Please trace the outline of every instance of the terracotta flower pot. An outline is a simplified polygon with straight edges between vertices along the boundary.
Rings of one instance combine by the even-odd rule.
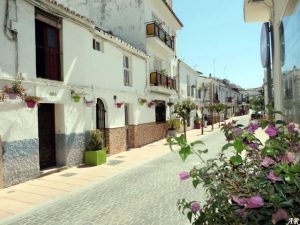
[[[117,108],[121,108],[123,104],[124,103],[116,103]]]
[[[34,108],[36,104],[37,103],[32,101],[28,101],[26,102],[25,102],[28,108]]]
[[[9,97],[9,99],[16,99],[18,95],[16,94],[18,93],[10,92],[12,93],[7,93]]]

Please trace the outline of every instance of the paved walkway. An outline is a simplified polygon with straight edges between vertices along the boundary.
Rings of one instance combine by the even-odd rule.
[[[75,167],[50,175],[8,188],[4,189],[0,191],[0,217],[3,219],[1,224],[18,224],[104,224],[102,225],[112,224],[116,225],[123,224],[145,224],[150,225],[154,218],[160,218],[161,224],[166,224],[169,218],[164,218],[164,215],[172,216],[180,225],[186,222],[185,218],[179,216],[174,202],[170,202],[171,213],[163,213],[167,210],[159,207],[167,206],[166,201],[176,200],[178,198],[177,194],[173,196],[175,191],[169,185],[167,190],[163,188],[165,183],[170,183],[170,179],[178,183],[178,173],[185,168],[189,169],[196,161],[191,160],[186,164],[182,164],[178,167],[175,166],[181,163],[177,154],[167,154],[171,152],[163,139],[159,141],[127,152],[125,152],[115,155],[109,157],[107,164],[95,167],[83,167],[79,168]],[[126,216],[127,212],[133,213],[144,207],[141,203],[145,201],[155,203],[156,210],[149,208],[144,208],[147,215],[142,223],[141,216],[139,221],[134,221],[134,217]],[[209,135],[214,135],[215,132],[210,132],[210,127],[207,127],[204,135],[201,135],[201,130],[193,130],[188,132],[188,140],[192,141],[198,139],[209,139]],[[120,199],[130,200],[130,204],[119,203]],[[92,192],[92,191],[97,186],[97,193]],[[93,222],[87,223],[92,216]],[[147,175],[147,179],[139,179]],[[153,196],[152,192],[160,194]],[[124,218],[130,219],[125,223]],[[111,223],[106,222],[108,217]],[[120,187],[113,190],[112,187]],[[80,217],[74,217],[74,213]],[[157,181],[151,183],[152,179]],[[161,168],[160,167],[168,168],[168,170]],[[121,175],[126,173],[126,177]],[[64,218],[66,223],[62,223]],[[144,196],[148,196],[146,200]],[[183,192],[186,192],[184,187]]]

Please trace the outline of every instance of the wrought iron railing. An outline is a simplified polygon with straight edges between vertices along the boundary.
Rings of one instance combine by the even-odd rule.
[[[176,80],[157,71],[155,71],[150,73],[150,85],[155,86],[159,86],[167,88],[174,90],[176,90]]]
[[[170,36],[164,29],[160,27],[158,23],[154,22],[149,22],[151,23],[146,24],[146,33],[148,37],[155,36],[157,37],[169,47],[173,50],[175,49],[175,42],[174,37]]]

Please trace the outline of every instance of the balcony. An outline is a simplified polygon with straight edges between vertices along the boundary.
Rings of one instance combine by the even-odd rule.
[[[157,71],[155,71],[150,73],[150,87],[151,91],[169,95],[176,94],[176,80],[161,73]]]
[[[172,50],[174,51],[175,49],[175,41],[173,37],[172,37],[163,29],[155,22],[151,22],[147,24],[146,25],[146,31],[147,37],[156,37]]]
[[[226,97],[226,102],[229,103],[233,103],[233,97]]]

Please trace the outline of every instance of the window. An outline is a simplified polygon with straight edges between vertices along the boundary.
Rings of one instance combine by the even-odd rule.
[[[198,98],[201,98],[201,89],[198,89]]]
[[[103,47],[101,43],[102,42],[96,41],[94,38],[93,41],[93,49],[99,51],[103,51]]]
[[[123,60],[124,74],[124,85],[127,86],[131,86],[131,75],[130,60],[128,56],[123,56]]]
[[[156,118],[156,122],[165,122],[166,120],[166,109],[165,102],[163,101],[155,101],[157,102],[156,105],[155,110]]]
[[[191,96],[191,89],[189,77],[187,77],[187,96]]]
[[[61,60],[60,58],[61,52],[60,43],[61,45],[60,34],[61,25],[60,22],[60,18],[49,15],[45,12],[40,10],[36,10],[35,27],[36,54],[36,73],[37,77],[51,80],[55,80],[60,81],[61,79]]]

